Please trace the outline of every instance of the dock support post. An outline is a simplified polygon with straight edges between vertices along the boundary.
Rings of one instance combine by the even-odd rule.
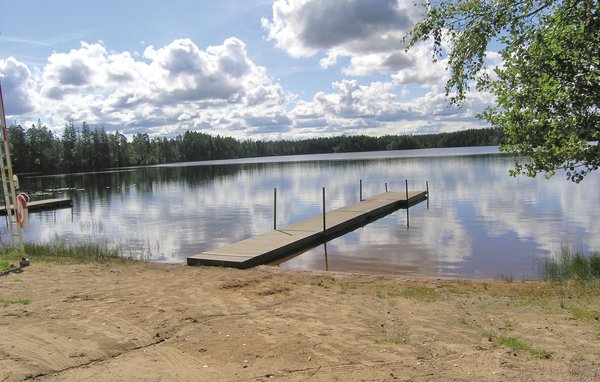
[[[386,181],[385,186],[385,192],[388,192],[388,185]]]
[[[274,230],[277,230],[276,226],[277,208],[277,188],[274,188],[274,207],[273,224]]]
[[[409,180],[405,179],[406,198],[407,205],[406,205],[407,223],[407,229],[409,229],[409,198],[408,185],[408,181]]]
[[[427,203],[427,209],[429,209],[429,188],[428,181],[426,181],[426,187]]]
[[[325,270],[328,271],[329,271],[328,260],[328,253],[327,248],[327,244],[325,241],[324,246],[325,264]]]
[[[325,191],[325,187],[323,187],[322,190],[323,208],[322,206],[323,212],[323,235],[325,235],[326,227],[326,202]]]
[[[360,179],[359,186],[359,200],[361,203],[363,199],[362,192],[362,179]]]

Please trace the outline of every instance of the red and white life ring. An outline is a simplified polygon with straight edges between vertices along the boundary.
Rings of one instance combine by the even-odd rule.
[[[25,216],[27,213],[27,199],[25,195],[23,194],[18,194],[16,200],[16,207],[15,211],[17,223],[22,227],[26,226],[26,221]]]

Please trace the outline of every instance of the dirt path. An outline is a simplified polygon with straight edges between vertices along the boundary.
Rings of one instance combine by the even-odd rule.
[[[47,381],[178,381],[193,380],[220,381],[378,381],[521,380],[600,381],[600,300],[597,293],[556,295],[564,292],[543,283],[475,282],[400,278],[364,275],[304,273],[265,267],[243,271],[228,269],[133,263],[124,265],[58,265],[34,264],[20,273],[0,277],[0,345],[0,381],[34,380]]]

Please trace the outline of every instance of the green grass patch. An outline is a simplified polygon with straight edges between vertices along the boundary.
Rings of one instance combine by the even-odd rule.
[[[31,301],[28,299],[23,298],[21,299],[14,300],[8,299],[0,299],[0,307],[4,308],[14,304],[29,305]]]
[[[549,359],[552,357],[552,353],[548,351],[542,349],[538,349],[534,348],[522,340],[514,337],[499,336],[491,332],[484,332],[483,335],[484,337],[488,337],[488,340],[493,341],[495,346],[502,346],[510,349],[516,352],[521,352],[525,351],[529,353],[533,356],[539,358],[545,359]]]
[[[18,267],[19,261],[21,258],[21,252],[17,250],[10,248],[4,248],[0,247],[0,273]]]
[[[349,290],[356,289],[357,287],[357,285],[353,283],[342,282],[341,284],[340,282],[340,289],[339,293],[341,294],[345,294],[348,293]]]
[[[586,254],[582,250],[574,251],[568,248],[562,248],[559,255],[546,259],[542,269],[542,279],[549,281],[561,281],[572,280],[583,281],[600,280],[600,253],[596,252]]]
[[[41,244],[25,244],[25,250],[26,256],[32,263],[39,262],[58,264],[77,264],[98,263],[121,262],[131,261],[131,259],[124,257],[118,248],[110,248],[105,244],[98,244],[94,243],[84,244],[71,244],[60,242],[55,243]],[[19,260],[21,256],[20,252],[11,249],[6,247],[0,247],[0,258],[5,260],[2,264],[9,263],[6,268],[0,268],[5,271],[10,268],[10,264],[19,264]]]
[[[10,264],[11,264],[9,260],[6,256],[0,254],[0,272],[3,271],[7,270],[10,268]]]
[[[397,290],[393,290],[389,291],[378,291],[376,292],[376,296],[381,299],[391,298],[401,296],[402,292],[401,292]]]
[[[428,302],[433,302],[442,299],[442,297],[439,293],[432,289],[427,287],[416,286],[412,286],[399,293],[400,296],[411,299],[415,299]]]
[[[442,296],[432,288],[417,286],[411,286],[406,289],[401,291],[397,290],[387,291],[377,291],[376,294],[377,298],[382,299],[396,297],[402,297],[410,299],[414,299],[427,302],[433,302],[442,299]]]
[[[594,324],[600,327],[600,312],[588,309],[580,306],[570,305],[566,305],[565,308],[575,319],[588,323]]]
[[[462,317],[458,319],[458,322],[462,325],[466,327],[471,327],[471,325],[466,318]]]
[[[498,336],[495,341],[498,345],[503,346],[509,348],[513,350],[518,351],[527,350],[528,346],[525,342],[519,339],[512,337]]]
[[[398,337],[393,337],[395,338],[390,338],[386,341],[388,342],[395,345],[404,345],[408,344],[408,343],[407,339]]]
[[[548,297],[540,294],[536,294],[532,292],[528,292],[527,294],[519,298],[514,299],[508,302],[507,301],[507,306],[512,307],[537,306],[546,311],[549,312],[552,310]]]
[[[312,281],[311,284],[311,285],[315,285],[321,287],[325,289],[329,289],[332,287],[328,284],[327,284],[323,278],[319,277],[316,281]]]

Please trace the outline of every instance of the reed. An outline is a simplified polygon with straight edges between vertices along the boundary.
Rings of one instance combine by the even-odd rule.
[[[548,281],[564,281],[568,280],[585,281],[600,280],[600,253],[596,252],[586,253],[581,250],[574,251],[569,248],[563,247],[559,255],[546,259],[542,269],[542,273],[541,278]]]
[[[27,258],[32,262],[41,262],[59,264],[77,264],[100,263],[130,261],[131,259],[124,257],[120,249],[110,247],[103,243],[72,244],[63,242],[53,242],[42,244],[25,244],[25,251]],[[0,247],[0,272],[17,267],[13,264],[19,264],[20,256],[20,252],[7,247]]]

